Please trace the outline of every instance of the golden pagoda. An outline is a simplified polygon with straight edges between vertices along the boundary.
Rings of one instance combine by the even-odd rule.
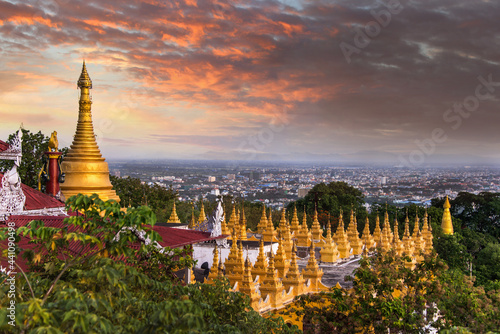
[[[190,229],[194,229],[197,226],[196,221],[195,215],[194,212],[194,206],[192,203],[192,214],[191,219],[188,225],[189,230]]]
[[[78,194],[91,195],[95,193],[103,200],[113,200],[120,201],[110,182],[108,165],[105,161],[96,142],[92,121],[91,106],[92,103],[91,98],[90,89],[92,89],[92,82],[88,74],[85,63],[83,62],[82,72],[76,86],[80,89],[79,106],[79,113],[77,126],[73,141],[68,152],[61,165],[62,172],[65,173],[65,182],[60,184],[60,189],[65,198]]]
[[[294,208],[291,222],[290,226],[291,234],[292,232],[295,238],[297,236],[300,229],[299,222],[299,220],[297,214],[296,206],[294,206]]]
[[[390,242],[393,238],[393,233],[390,225],[389,218],[387,210],[387,208],[386,206],[386,211],[384,215],[384,228],[386,225],[387,229],[387,236],[389,239]],[[387,204],[385,205],[387,206]]]
[[[214,256],[213,259],[213,263],[211,267],[209,275],[208,275],[206,283],[213,284],[214,279],[215,279],[221,275],[222,273],[219,272],[219,257],[217,243],[216,245],[215,243],[213,252]]]
[[[315,248],[314,241],[312,241],[310,249],[310,254],[308,262],[306,268],[301,272],[305,280],[310,279],[310,284],[309,289],[312,291],[317,291],[321,285],[321,279],[323,275],[323,270],[319,268],[318,264],[315,257]]]
[[[445,202],[443,207],[444,209],[442,220],[442,224],[441,226],[444,234],[448,234],[452,235],[454,233],[453,229],[452,218],[450,211],[451,206],[449,202],[448,196],[446,196]]]
[[[252,272],[253,277],[255,280],[258,275],[259,277],[259,282],[261,282],[262,283],[266,274],[268,265],[267,258],[264,248],[264,240],[262,237],[260,240],[259,249],[259,253],[256,261],[254,264]]]
[[[311,234],[307,226],[307,215],[305,209],[304,211],[302,223],[300,227],[300,229],[297,235],[295,236],[297,240],[297,245],[303,247],[309,247],[311,238]]]
[[[283,306],[285,296],[284,291],[284,287],[281,280],[279,279],[275,269],[274,262],[273,253],[271,252],[269,258],[267,272],[263,282],[259,287],[261,294],[262,299],[268,300],[270,308],[276,308]]]
[[[376,247],[379,247],[380,245],[381,232],[379,215],[377,213],[376,220],[376,225],[373,234],[373,239],[376,244]]]
[[[305,289],[305,280],[301,273],[300,273],[297,261],[296,247],[294,242],[293,246],[290,266],[286,276],[283,280],[283,284],[288,292],[292,286],[293,288],[292,292],[293,296],[297,296],[303,293]]]
[[[229,235],[230,233],[230,231],[226,223],[226,219],[227,215],[225,214],[224,213],[224,218],[221,223],[221,233],[224,235]]]
[[[333,263],[337,261],[340,255],[338,250],[332,238],[330,225],[329,223],[327,230],[327,234],[324,242],[322,246],[320,251],[321,257],[321,262]]]
[[[383,251],[388,251],[391,247],[391,242],[390,235],[388,231],[390,228],[386,226],[389,224],[384,224],[381,234],[380,241],[377,245],[378,248],[379,246],[382,250]]]
[[[402,241],[404,246],[403,254],[404,254],[412,258],[412,260],[411,261],[406,263],[406,267],[411,268],[413,268],[414,264],[413,255],[414,246],[413,241],[410,235],[408,212],[407,212],[405,220],[405,229]]]
[[[290,227],[287,220],[286,215],[285,209],[283,207],[279,225],[279,229],[281,236],[283,239],[282,243],[286,253],[287,258],[289,259],[291,258],[292,246],[292,239],[290,231]]]
[[[272,229],[274,230],[274,225],[272,219],[272,209],[270,209],[268,215],[268,220],[267,218],[268,224],[267,228]],[[276,235],[276,232],[275,233]]]
[[[322,235],[323,231],[321,228],[318,218],[317,210],[316,207],[314,213],[313,222],[311,228],[312,239],[314,240],[321,241],[322,239]]]
[[[357,224],[355,216],[352,209],[351,208],[350,221],[347,232],[350,245],[353,250],[353,255],[359,255],[362,253],[363,247],[363,243],[361,239],[359,238],[359,234],[357,228]]]
[[[174,200],[172,213],[171,214],[167,222],[168,223],[174,223],[178,224],[181,223],[181,222],[176,212],[176,209],[175,200]]]
[[[267,227],[268,223],[266,213],[266,209],[264,203],[263,205],[261,218],[257,227],[257,233],[262,234]]]
[[[267,221],[267,227],[262,234],[264,241],[269,242],[274,242],[276,239],[276,233],[272,220],[271,212],[269,212],[269,215]]]
[[[343,217],[343,213],[341,209],[339,220],[339,225],[333,238],[337,244],[337,248],[340,254],[341,259],[342,258],[346,258],[350,257],[351,253],[351,247],[347,236],[344,229]]]
[[[232,243],[229,254],[227,258],[224,263],[226,275],[231,273],[232,272],[235,265],[237,265],[238,259],[238,250],[237,239],[238,241],[237,235],[235,230],[233,228],[232,233],[232,237],[231,241]]]
[[[201,200],[201,203],[200,214],[198,218],[198,225],[200,225],[206,220],[206,216],[205,214],[203,200]]]
[[[394,229],[393,234],[392,247],[398,255],[402,255],[402,254],[404,250],[404,246],[400,238],[399,233],[399,224],[397,218],[397,213],[394,222]]]
[[[366,252],[370,251],[373,247],[374,246],[374,242],[373,238],[370,233],[369,226],[369,219],[367,215],[364,228],[362,235],[362,239],[365,246],[365,248]]]
[[[256,283],[252,279],[251,264],[247,255],[244,265],[243,275],[240,287],[239,286],[239,291],[249,296],[250,298],[250,305],[254,310],[258,310],[259,303],[260,299],[260,295],[257,291]]]
[[[429,255],[432,251],[433,247],[433,237],[428,220],[428,216],[427,211],[426,209],[424,216],[424,220],[422,230],[422,236],[424,240],[425,244],[424,249],[425,247],[425,253]]]
[[[246,234],[247,223],[246,219],[243,205],[242,205],[239,223],[239,239],[242,240],[247,240],[247,232]]]
[[[236,254],[232,258],[232,267],[228,274],[226,269],[226,276],[229,280],[232,287],[238,282],[241,282],[243,278],[244,267],[244,263],[243,248],[241,240],[236,248]],[[231,248],[231,252],[233,252],[233,248]],[[234,243],[236,239],[233,239]],[[229,261],[229,256],[228,259]]]
[[[283,278],[286,274],[288,270],[289,266],[289,262],[287,256],[282,236],[280,231],[278,238],[279,241],[278,246],[277,252],[274,259],[275,263],[275,267],[278,271],[278,274],[279,278]]]
[[[227,225],[228,231],[232,232],[231,233],[231,235],[233,231],[237,226],[238,225],[237,223],[236,216],[235,205],[233,205],[231,214]]]
[[[414,255],[419,263],[422,259],[423,261],[423,256],[421,254],[422,251],[425,251],[425,243],[421,234],[420,227],[419,229],[419,224],[418,211],[417,211],[415,219],[415,223],[413,232],[412,237],[414,245]]]

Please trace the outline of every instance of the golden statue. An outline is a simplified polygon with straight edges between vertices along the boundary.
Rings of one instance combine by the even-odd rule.
[[[58,152],[58,146],[57,131],[53,131],[49,140],[48,147],[49,152]]]

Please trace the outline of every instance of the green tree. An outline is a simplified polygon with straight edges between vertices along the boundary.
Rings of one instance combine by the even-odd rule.
[[[468,274],[469,272],[470,261],[472,260],[471,256],[463,242],[463,237],[460,233],[456,233],[452,235],[442,235],[438,238],[433,240],[434,248],[439,255],[448,265],[451,269],[455,269],[460,270],[463,274]]]
[[[451,211],[453,216],[460,219],[463,222],[464,226],[478,232],[490,234],[498,239],[500,238],[500,193],[482,192],[478,194],[474,194],[461,191],[455,199],[451,201]],[[440,204],[437,200],[435,204]]]
[[[477,254],[476,270],[476,274],[477,280],[479,285],[485,285],[487,286],[496,282],[500,282],[500,244],[496,243],[490,243]]]
[[[445,263],[434,255],[428,256],[412,270],[405,267],[406,258],[395,256],[392,251],[382,255],[380,251],[371,258],[363,258],[353,280],[354,287],[350,290],[333,288],[328,292],[310,296],[299,296],[296,313],[304,316],[304,333],[387,333],[388,329],[392,332],[405,333],[424,333],[431,326],[437,329],[445,329],[456,332],[458,326],[465,332],[481,333],[500,330],[500,290],[492,290],[486,293],[482,287],[474,287],[472,281],[459,270],[449,270]]]
[[[379,252],[371,258],[362,258],[353,280],[354,286],[349,290],[333,287],[331,291],[310,296],[300,296],[298,300],[299,309],[297,314],[304,314],[306,323],[310,324],[311,332],[317,329],[322,333],[386,333],[390,328],[390,332],[411,333],[418,333],[427,325],[433,323],[433,317],[437,310],[436,306],[432,303],[432,294],[439,286],[435,277],[437,272],[444,269],[444,263],[431,256],[427,257],[425,262],[418,264],[414,270],[408,269],[406,265],[406,258],[397,256],[392,252],[383,254]]]
[[[450,328],[457,326],[465,328],[474,333],[486,333],[490,331],[500,332],[500,289],[485,292],[484,287],[475,287],[472,280],[457,270],[449,270],[439,273],[440,288],[437,292],[435,300],[442,315],[444,320],[443,327]]]

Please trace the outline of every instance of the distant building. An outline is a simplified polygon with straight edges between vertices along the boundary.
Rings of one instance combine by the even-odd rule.
[[[214,188],[216,189],[211,190],[211,194],[215,196],[219,196],[220,194],[220,190],[218,188]]]
[[[209,182],[215,182],[216,181],[216,177],[214,176],[209,176],[207,180]]]
[[[237,175],[234,174],[228,174],[227,177],[228,180],[235,180],[235,176]]]

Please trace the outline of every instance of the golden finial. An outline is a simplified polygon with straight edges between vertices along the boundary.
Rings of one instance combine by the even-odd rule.
[[[81,74],[77,83],[78,88],[87,88],[91,89],[92,87],[92,82],[86,68],[85,61],[86,60],[84,60]]]

